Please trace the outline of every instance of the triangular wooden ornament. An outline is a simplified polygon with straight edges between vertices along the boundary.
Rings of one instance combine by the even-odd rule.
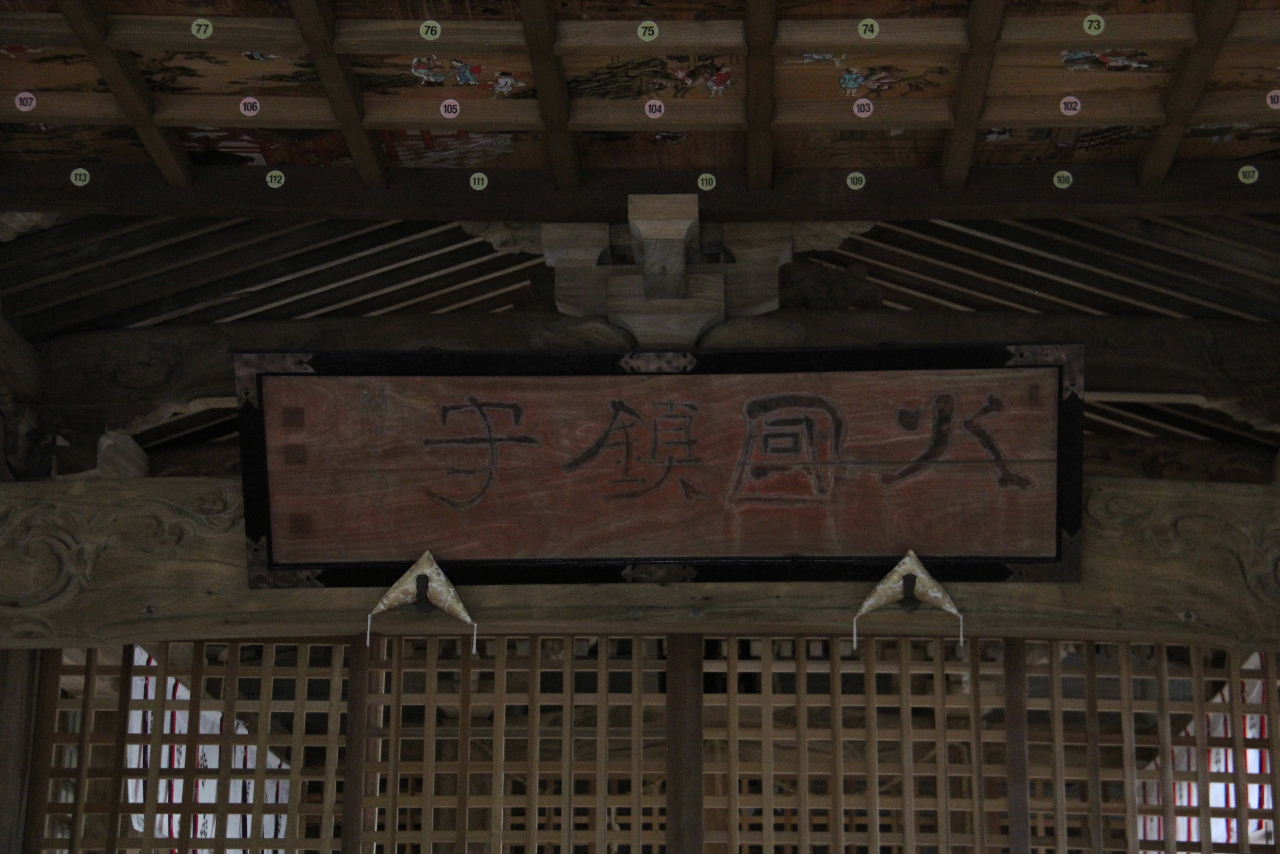
[[[427,599],[445,613],[473,626],[473,653],[476,653],[478,626],[469,614],[453,585],[428,550],[385,592],[368,616],[366,642],[370,642],[372,617],[379,613],[418,601],[418,577],[425,576],[428,580]]]
[[[959,644],[964,645],[963,616],[949,595],[925,568],[912,549],[876,586],[864,601],[853,619],[853,647],[857,650],[857,621],[860,616],[903,599],[906,575],[916,576],[914,591],[917,598],[922,602],[955,615],[960,621]]]

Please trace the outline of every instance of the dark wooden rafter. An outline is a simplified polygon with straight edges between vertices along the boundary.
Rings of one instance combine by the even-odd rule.
[[[127,123],[131,124],[167,183],[178,186],[189,186],[193,178],[192,162],[173,131],[157,126],[153,118],[154,105],[151,93],[132,56],[126,51],[114,50],[107,45],[107,16],[95,0],[60,0],[59,6],[69,26],[79,40],[85,52],[101,74]]]
[[[970,46],[961,72],[958,92],[954,104],[954,124],[948,136],[943,154],[941,168],[941,181],[944,187],[957,188],[965,185],[972,163],[979,125],[986,104],[988,84],[995,59],[1004,16],[1005,0],[973,0],[968,18],[968,34]]]
[[[348,65],[334,50],[334,17],[326,0],[290,0],[292,12],[347,146],[356,168],[365,184],[372,187],[384,187],[387,182],[386,160],[371,135],[363,126],[364,115],[363,94]]]
[[[1139,180],[1145,187],[1164,181],[1174,161],[1178,148],[1198,106],[1223,46],[1235,22],[1240,4],[1238,0],[1204,0],[1199,11],[1196,43],[1185,51],[1171,84],[1164,94],[1166,119],[1157,132],[1140,165]]]
[[[521,5],[522,21],[537,93],[537,103],[543,126],[543,137],[546,156],[557,190],[575,190],[580,184],[580,164],[573,137],[569,130],[570,110],[570,99],[562,62],[556,51],[557,29],[554,0],[525,0]]]
[[[774,78],[775,62],[773,52],[778,26],[776,0],[758,0],[746,4],[744,24],[747,48],[746,89],[746,113],[747,131],[746,146],[747,168],[747,184],[750,189],[767,189],[773,184],[774,150],[772,127],[775,110]]]

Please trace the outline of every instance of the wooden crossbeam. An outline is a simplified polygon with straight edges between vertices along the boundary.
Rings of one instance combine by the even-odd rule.
[[[1176,156],[1179,145],[1191,123],[1224,43],[1234,24],[1240,0],[1206,0],[1197,23],[1198,38],[1194,46],[1185,51],[1171,84],[1164,94],[1165,121],[1156,134],[1140,165],[1139,180],[1144,186],[1155,185],[1165,178]],[[1264,99],[1255,96],[1259,104]]]
[[[580,164],[575,144],[569,129],[570,99],[562,62],[556,52],[556,28],[555,9],[551,0],[526,0],[521,6],[522,22],[525,40],[537,90],[537,103],[543,126],[544,151],[557,189],[576,189],[580,180]]]
[[[1003,25],[1005,0],[974,0],[970,8],[967,25],[970,48],[961,71],[959,87],[954,105],[954,125],[948,136],[943,153],[941,169],[941,181],[944,187],[953,188],[964,185],[971,167],[980,119],[986,102],[988,85],[996,54],[996,45]]]
[[[214,31],[208,39],[196,40],[190,32],[192,17],[165,15],[108,15],[107,45],[115,50],[257,50],[296,54],[306,49],[305,40],[291,18],[213,17]],[[859,38],[850,19],[780,20],[773,53],[780,58],[825,50],[853,55],[891,52],[961,54],[969,48],[966,22],[962,19],[880,18],[881,31],[875,39]],[[653,43],[638,40],[634,22],[569,22],[558,22],[557,52],[563,55],[635,56],[683,52],[742,54],[748,49],[744,21],[660,22],[660,38]],[[417,20],[343,19],[335,23],[334,48],[340,54],[413,54],[423,47]],[[1187,47],[1197,41],[1196,17],[1188,13],[1107,15],[1106,41],[1147,49]],[[448,21],[432,47],[439,52],[519,55],[527,51],[526,37],[521,21]],[[1081,43],[1080,19],[1073,16],[1022,16],[1007,19],[997,45],[1001,49],[1029,47],[1058,48]],[[61,14],[11,12],[0,14],[0,29],[8,43],[51,47],[77,44]],[[1280,42],[1280,16],[1266,10],[1241,11],[1227,38],[1231,44],[1274,44]]]
[[[363,126],[364,109],[363,94],[348,65],[335,51],[333,45],[334,23],[332,11],[326,0],[290,0],[293,16],[307,47],[311,60],[327,96],[332,114],[336,119],[356,168],[365,184],[374,187],[386,186],[387,181],[385,159],[369,132]]]
[[[287,129],[335,129],[341,126],[325,96],[299,95],[263,96],[261,111],[252,118],[240,114],[240,95],[159,94],[151,96],[156,112],[149,118],[157,127],[253,127]],[[659,121],[646,117],[641,100],[578,98],[568,100],[570,131],[700,131],[747,131],[749,99],[666,100],[666,114]],[[1160,125],[1166,120],[1158,92],[1092,93],[1083,97],[1085,111],[1075,118],[1061,114],[1057,96],[1001,96],[987,99],[976,127],[1076,127],[1084,129],[1116,124]],[[493,131],[541,131],[545,127],[538,99],[473,99],[464,101],[458,119],[444,119],[429,99],[370,94],[364,96],[364,128]],[[950,101],[940,98],[883,98],[875,102],[875,112],[866,119],[854,115],[847,100],[775,102],[773,130],[950,130],[955,124]],[[130,124],[130,117],[111,94],[87,92],[40,92],[37,110],[21,113],[11,99],[0,100],[0,122],[111,126]],[[1265,123],[1274,115],[1258,92],[1218,93],[1190,115],[1189,123]]]
[[[746,88],[747,156],[747,185],[752,189],[768,189],[772,184],[774,161],[774,148],[772,127],[775,111],[774,75],[775,67],[773,48],[778,29],[776,0],[759,0],[746,5],[745,31],[747,46]]]
[[[599,56],[645,56],[679,54],[740,54],[745,51],[743,21],[733,20],[679,21],[658,19],[659,33],[653,41],[643,41],[638,37],[636,21],[562,21],[557,25],[558,35],[555,49],[560,55]]]
[[[388,189],[373,191],[363,186],[354,170],[338,166],[287,166],[288,184],[276,190],[265,187],[266,166],[197,166],[197,183],[192,188],[172,188],[126,165],[91,164],[92,182],[84,187],[73,187],[67,175],[80,161],[0,163],[0,198],[17,210],[58,210],[70,213],[153,214],[199,216],[318,216],[363,219],[524,219],[552,222],[625,221],[628,193],[690,193],[701,170],[608,169],[584,170],[580,191],[558,191],[543,171],[493,170],[485,193],[469,191],[470,169],[400,169]],[[935,168],[863,169],[868,184],[855,194],[845,184],[847,169],[779,170],[770,191],[748,189],[741,170],[718,170],[716,191],[701,197],[702,218],[713,221],[941,219],[1138,216],[1232,213],[1280,213],[1280,171],[1262,168],[1258,182],[1246,186],[1237,179],[1238,163],[1205,160],[1190,168],[1175,168],[1169,179],[1154,187],[1139,187],[1131,163],[1073,164],[1074,182],[1069,191],[1056,189],[1051,178],[1059,166],[1052,164],[979,167],[959,192],[941,188]]]
[[[133,58],[127,52],[112,50],[106,43],[106,16],[94,0],[61,0],[60,8],[69,26],[106,83],[125,121],[132,126],[167,183],[180,186],[190,185],[193,176],[191,160],[172,131],[160,128],[154,121],[152,95]]]

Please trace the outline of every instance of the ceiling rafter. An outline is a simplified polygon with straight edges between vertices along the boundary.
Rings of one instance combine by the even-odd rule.
[[[987,99],[988,86],[996,55],[996,45],[1003,27],[1005,0],[973,0],[967,22],[969,51],[963,62],[958,90],[954,103],[954,124],[945,143],[941,165],[941,182],[944,187],[953,188],[963,186],[972,165],[979,124]]]
[[[1186,130],[1194,122],[1196,111],[1223,46],[1235,22],[1239,7],[1239,0],[1206,0],[1197,23],[1197,42],[1184,53],[1171,84],[1163,94],[1166,121],[1159,129],[1139,167],[1139,181],[1146,186],[1164,180],[1172,165]]]
[[[537,104],[543,126],[543,137],[546,156],[556,187],[563,190],[576,189],[580,180],[580,165],[575,143],[569,130],[570,100],[567,83],[562,63],[556,51],[556,37],[555,9],[552,0],[528,0],[521,4],[523,29],[534,79],[537,86]]]
[[[106,45],[107,17],[95,0],[60,0],[60,7],[68,25],[107,85],[124,121],[132,126],[166,182],[173,185],[186,186],[191,183],[193,174],[191,160],[172,131],[158,126],[153,119],[153,102],[151,92],[134,59],[126,52],[113,50]]]
[[[747,186],[752,189],[767,189],[772,185],[774,164],[774,148],[772,126],[776,108],[774,83],[775,61],[773,54],[778,27],[776,0],[759,0],[746,4],[744,25],[747,47],[746,89],[745,104],[747,130],[746,147]]]
[[[363,124],[364,112],[363,93],[346,62],[335,52],[333,44],[334,22],[332,11],[326,0],[290,0],[290,7],[328,100],[330,109],[338,124],[350,154],[363,181],[371,187],[381,187],[388,184],[385,157]]]

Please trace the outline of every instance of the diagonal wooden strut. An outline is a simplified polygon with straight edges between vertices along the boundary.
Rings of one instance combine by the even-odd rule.
[[[778,25],[776,0],[759,0],[745,4],[745,33],[747,46],[746,103],[747,137],[747,182],[750,189],[768,189],[773,185],[774,147],[772,124],[775,112],[774,70],[775,62],[773,51]]]
[[[556,51],[557,32],[554,0],[527,0],[521,4],[522,21],[537,92],[537,101],[543,125],[544,148],[557,190],[577,190],[581,180],[579,159],[572,135],[569,130],[570,100],[563,65]]]
[[[172,130],[158,127],[153,120],[153,101],[151,93],[132,56],[126,51],[114,51],[106,45],[107,27],[105,12],[94,0],[60,0],[60,8],[69,26],[102,76],[126,120],[131,124],[167,183],[178,186],[189,186],[193,179],[192,163]]]
[[[363,93],[345,61],[334,51],[334,21],[332,12],[326,0],[291,0],[291,9],[345,141],[363,182],[370,187],[384,187],[388,183],[384,157],[363,122],[364,112]]]
[[[969,52],[965,58],[954,108],[954,125],[947,139],[941,163],[941,181],[943,186],[952,189],[962,187],[966,182],[972,164],[978,129],[985,105],[989,80],[1003,23],[1005,0],[974,0],[968,18]]]
[[[1159,129],[1140,165],[1139,180],[1143,186],[1150,186],[1163,181],[1173,163],[1179,146],[1197,108],[1222,48],[1237,16],[1240,0],[1208,0],[1201,7],[1197,25],[1197,42],[1185,51],[1174,78],[1165,95],[1166,120]]]

